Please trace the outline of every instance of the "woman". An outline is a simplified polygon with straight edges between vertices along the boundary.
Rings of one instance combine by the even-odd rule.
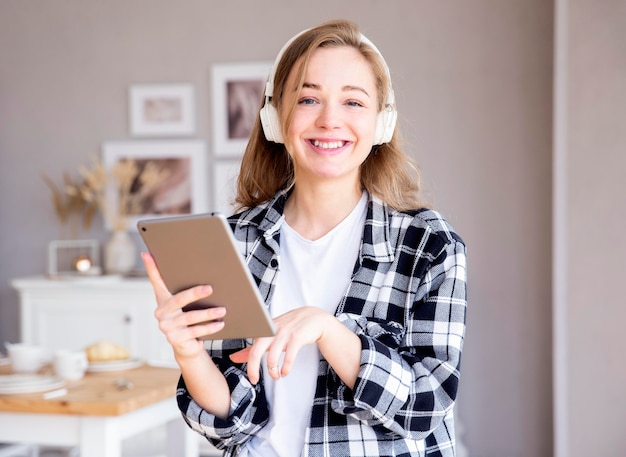
[[[199,286],[172,296],[167,291],[149,254],[143,257],[159,303],[155,315],[172,348],[182,374],[178,392],[178,402],[187,423],[230,456],[454,456],[453,408],[457,390],[466,311],[465,247],[461,239],[438,213],[428,209],[419,201],[417,172],[399,146],[395,124],[396,116],[389,72],[381,55],[351,22],[331,21],[305,31],[290,40],[277,57],[266,88],[265,102],[246,149],[239,178],[237,202],[241,211],[228,219],[277,327],[276,337],[245,340],[213,341],[206,350],[198,338],[221,330],[224,307],[183,313],[180,308],[211,293],[211,286]]]

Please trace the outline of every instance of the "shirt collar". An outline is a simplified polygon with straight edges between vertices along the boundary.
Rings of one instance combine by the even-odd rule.
[[[361,248],[361,257],[371,259],[378,262],[390,262],[394,260],[394,255],[390,238],[390,210],[381,199],[368,193],[368,206]],[[281,190],[269,201],[250,210],[250,214],[246,219],[249,224],[257,226],[266,240],[273,237],[280,227],[284,219],[284,209],[286,201],[290,194],[291,190]]]
[[[389,209],[385,203],[377,197],[369,194],[368,210],[365,223],[361,254],[363,258],[369,258],[378,262],[391,262],[394,258],[394,254],[390,240],[390,218]]]

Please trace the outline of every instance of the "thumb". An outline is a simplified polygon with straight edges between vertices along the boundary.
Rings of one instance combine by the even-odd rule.
[[[230,360],[236,363],[244,363],[248,361],[251,347],[247,347],[230,355]]]

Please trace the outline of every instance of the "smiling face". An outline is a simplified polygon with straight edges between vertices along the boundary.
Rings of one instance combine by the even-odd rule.
[[[282,102],[282,113],[288,112],[291,106],[295,106],[285,140],[285,145],[293,160],[296,183],[329,181],[342,182],[350,186],[359,185],[359,168],[371,151],[378,112],[378,98],[374,75],[370,63],[355,49],[349,46],[317,48],[311,55],[306,71],[302,91],[297,91],[296,71],[292,71],[287,81]]]

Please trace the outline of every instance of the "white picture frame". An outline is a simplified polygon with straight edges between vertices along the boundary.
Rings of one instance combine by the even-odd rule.
[[[236,194],[237,179],[240,171],[241,159],[232,159],[230,160],[218,160],[213,163],[213,176],[212,183],[213,211],[222,213],[228,216],[232,215],[234,212],[233,202]]]
[[[141,211],[129,215],[126,219],[126,229],[134,230],[139,219],[144,218],[208,212],[209,208],[207,189],[207,150],[205,142],[197,140],[146,140],[142,141],[105,142],[102,147],[102,164],[111,179],[113,168],[119,161],[136,160],[140,171],[144,169],[148,162],[154,162],[159,170],[168,169],[167,175],[161,184],[148,194],[141,203]],[[105,193],[106,207],[114,214],[119,214],[120,194],[116,181],[108,178]],[[113,230],[111,221],[105,218],[106,229]]]
[[[77,240],[53,240],[48,243],[48,265],[47,272],[49,277],[54,278],[65,276],[96,275],[101,274],[102,270],[100,262],[100,245],[99,241],[91,239]],[[80,262],[86,262],[83,269]]]
[[[258,117],[265,89],[265,85],[273,62],[242,62],[240,63],[216,64],[212,66],[212,117],[214,154],[218,157],[240,157],[243,153],[247,144],[253,124]]]
[[[144,137],[148,136],[159,137],[168,136],[191,135],[195,133],[195,90],[191,84],[144,84],[130,86],[129,91],[130,129],[132,135]]]

